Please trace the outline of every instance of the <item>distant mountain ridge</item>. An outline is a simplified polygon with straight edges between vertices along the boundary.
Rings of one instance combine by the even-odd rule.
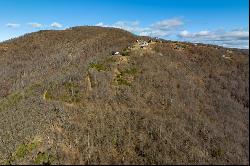
[[[137,36],[122,29],[85,26],[55,31],[40,31],[0,43],[0,164],[249,164],[249,51],[202,44],[195,44]],[[147,44],[142,45],[137,41],[142,41]],[[111,54],[118,51],[117,55]]]

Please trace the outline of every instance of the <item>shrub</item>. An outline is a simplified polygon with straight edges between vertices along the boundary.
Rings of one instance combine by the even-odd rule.
[[[120,73],[122,74],[120,75],[125,75],[126,74],[131,75],[135,75],[137,73],[137,69],[136,68],[132,68],[130,69],[126,69]]]
[[[43,98],[45,100],[52,100],[54,98],[50,91],[46,90],[44,93]]]
[[[15,152],[16,153],[13,153],[11,158],[10,161],[12,161],[22,159],[27,155],[32,152],[32,151],[38,147],[41,142],[40,138],[35,138],[34,140],[26,144],[23,144],[19,145]]]
[[[124,49],[121,53],[122,56],[129,56],[130,52],[130,50],[126,48],[127,49]]]
[[[131,83],[130,83],[126,80],[122,78],[117,78],[116,80],[118,83],[118,85],[122,85],[131,86]]]
[[[131,86],[131,83],[127,80],[124,78],[127,76],[133,76],[137,73],[137,69],[133,68],[129,69],[126,69],[116,76],[116,80],[118,83],[118,85],[122,85]]]
[[[91,63],[90,66],[90,68],[93,68],[97,70],[98,72],[103,71],[107,71],[108,68],[103,65],[104,64],[96,63]]]
[[[39,152],[36,157],[34,161],[35,164],[40,165],[51,165],[51,164],[55,159],[55,157],[48,154],[49,153],[43,152]]]
[[[11,107],[15,105],[21,101],[24,97],[23,94],[19,93],[21,92],[16,92],[12,94],[11,94],[1,101],[0,102],[0,111],[3,110],[8,109],[6,108]]]

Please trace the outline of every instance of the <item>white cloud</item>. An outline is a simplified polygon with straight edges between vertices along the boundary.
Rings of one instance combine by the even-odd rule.
[[[182,31],[177,35],[182,38],[190,38],[195,39],[195,40],[199,38],[205,40],[219,40],[223,41],[232,40],[249,40],[249,31],[243,30],[224,31],[220,30],[221,31],[211,31],[213,32],[207,31],[202,31],[195,33],[191,33],[185,30],[186,31]]]
[[[97,24],[96,25],[96,26],[109,27],[120,28],[131,32],[142,36],[162,37],[164,37],[171,34],[176,30],[174,29],[184,24],[180,19],[176,19],[169,19],[160,21],[155,23],[150,26],[146,27],[141,27],[139,21],[120,21],[113,23],[115,24],[107,25],[101,22]]]
[[[210,32],[205,30],[203,31],[201,31],[194,35],[199,36],[206,36],[210,35]]]
[[[191,34],[186,30],[182,31],[179,33],[179,36],[184,38],[188,38],[192,36],[192,34]]]
[[[20,24],[11,23],[7,23],[6,26],[10,28],[19,28],[20,26]]]
[[[220,37],[223,39],[227,39],[225,40],[230,39],[245,40],[249,40],[249,31],[241,30],[236,30],[228,32],[227,32],[223,35]]]
[[[63,26],[59,23],[55,22],[50,25],[50,26],[54,28],[61,28]]]
[[[37,23],[29,23],[27,24],[34,28],[40,28],[44,25]]]
[[[129,26],[133,27],[137,27],[139,24],[139,22],[137,21],[119,21],[115,23],[114,26],[123,27]]]
[[[105,25],[101,22],[100,22],[95,25],[97,26],[103,26]]]
[[[185,23],[181,20],[177,18],[173,18],[175,19],[168,19],[157,22],[151,25],[153,29],[164,30],[170,30],[174,28],[178,27],[184,24]]]
[[[203,31],[192,33],[189,32],[185,30],[186,31],[181,31],[178,35],[180,38],[185,40],[193,42],[198,41],[203,43],[207,43],[221,45],[227,47],[244,48],[248,48],[249,42],[249,31],[242,29],[236,29],[238,30],[224,31],[226,30],[208,31]]]
[[[97,23],[96,26],[109,27],[111,27],[123,29],[131,32],[134,33],[138,34],[144,31],[148,30],[148,28],[142,28],[140,27],[140,23],[137,21],[118,21],[114,23],[109,25],[107,24],[105,24],[101,22]]]
[[[143,31],[138,34],[141,36],[145,36],[158,37],[162,37],[166,36],[170,34],[171,33],[167,31],[157,30],[153,30],[149,29],[151,30],[146,31],[148,30]]]
[[[112,25],[112,27],[119,28],[129,31],[133,33],[136,33],[142,30],[141,29],[139,26],[139,22],[137,21],[119,21],[115,23]]]
[[[249,30],[247,29],[240,28],[229,31],[221,30],[207,31],[209,30],[203,30],[196,32],[190,32],[186,30],[179,31],[182,29],[182,25],[185,25],[183,20],[176,18],[168,19],[162,20],[145,27],[141,26],[138,21],[119,21],[112,24],[104,24],[103,22],[99,22],[96,26],[120,28],[141,36],[146,36],[166,38],[176,37],[183,41],[196,42],[211,44],[221,45],[226,47],[243,48],[248,48],[249,42]]]
[[[196,33],[191,33],[186,30],[182,31],[178,34],[179,37],[184,38],[192,38],[207,37],[212,37],[210,31],[208,31],[204,30]]]

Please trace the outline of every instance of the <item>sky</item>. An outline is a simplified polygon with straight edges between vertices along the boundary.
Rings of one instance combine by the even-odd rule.
[[[225,47],[244,48],[249,48],[249,1],[247,0],[156,0],[0,0],[0,41],[6,40],[23,35],[28,33],[46,29],[61,30],[76,26],[90,25],[121,28],[138,35],[157,37],[163,38],[169,40],[173,40],[214,44],[221,45]]]

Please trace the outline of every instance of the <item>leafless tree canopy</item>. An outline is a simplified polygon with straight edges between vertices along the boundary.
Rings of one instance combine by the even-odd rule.
[[[86,27],[76,27],[61,31],[41,31],[0,43],[0,164],[249,164],[249,56],[246,50],[229,49],[211,45],[174,42],[146,37],[139,37],[121,29],[94,27]],[[149,42],[142,48],[137,45],[137,40]],[[119,55],[112,55],[112,52],[119,52]]]

